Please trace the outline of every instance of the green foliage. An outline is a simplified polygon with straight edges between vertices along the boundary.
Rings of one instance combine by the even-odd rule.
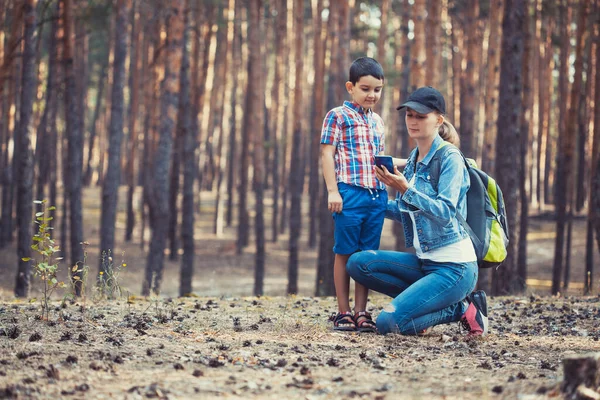
[[[120,263],[116,265],[114,263],[111,250],[101,252],[102,256],[101,269],[98,275],[96,285],[96,296],[98,300],[111,300],[119,298],[122,296],[122,290],[118,279],[120,273],[127,265],[123,258],[124,258],[124,253],[122,254],[122,258]]]
[[[81,247],[82,245],[84,257],[82,263],[77,263],[72,267],[69,275],[71,290],[71,292],[66,294],[63,301],[67,298],[74,298],[76,291],[76,286],[80,284],[81,292],[80,290],[81,296],[85,303],[85,293],[86,289],[89,270],[89,265],[87,265],[87,246],[89,246],[89,242],[80,242]]]
[[[53,220],[51,212],[55,210],[54,206],[46,207],[47,200],[37,200],[33,202],[41,206],[41,210],[35,214],[35,222],[38,226],[38,230],[32,238],[33,242],[31,248],[37,254],[33,259],[26,257],[21,260],[26,261],[33,261],[34,276],[39,277],[43,283],[42,315],[42,319],[48,319],[49,315],[49,310],[48,301],[54,290],[60,287],[65,287],[64,283],[57,280],[58,262],[63,258],[54,256],[61,250],[52,238],[50,233],[52,229],[49,222]]]

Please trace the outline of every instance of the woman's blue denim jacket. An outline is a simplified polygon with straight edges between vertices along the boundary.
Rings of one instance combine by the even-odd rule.
[[[407,211],[413,211],[420,245],[424,252],[457,242],[469,236],[459,223],[456,217],[457,209],[466,220],[466,193],[471,184],[463,156],[456,150],[447,151],[440,164],[439,179],[435,183],[435,177],[430,176],[430,162],[443,140],[438,134],[433,142],[430,150],[423,160],[416,164],[417,148],[412,151],[408,159],[403,173],[409,182],[416,172],[415,182],[403,195],[399,193],[396,199],[388,201],[386,217],[403,223],[406,245],[413,248],[413,239],[414,233],[412,221]]]

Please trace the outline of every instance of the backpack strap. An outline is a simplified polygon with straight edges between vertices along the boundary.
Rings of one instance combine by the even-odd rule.
[[[441,166],[442,161],[449,152],[454,149],[460,154],[468,171],[470,171],[473,167],[471,164],[461,151],[455,146],[443,140],[430,162],[430,167],[429,172],[435,184],[436,191],[439,179]],[[457,220],[469,235],[474,244],[476,251],[482,247],[482,243],[465,219],[461,214],[457,212],[456,215]],[[473,176],[470,172],[468,176]]]

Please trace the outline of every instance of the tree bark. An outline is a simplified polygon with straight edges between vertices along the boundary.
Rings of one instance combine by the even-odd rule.
[[[498,132],[496,150],[497,169],[496,174],[498,184],[503,190],[505,205],[507,212],[508,225],[511,229],[509,235],[508,255],[502,267],[494,271],[492,286],[492,294],[497,295],[513,293],[517,291],[520,286],[517,273],[517,247],[520,239],[519,232],[520,221],[519,190],[519,171],[521,167],[519,159],[513,156],[520,153],[521,142],[520,121],[520,115],[522,107],[522,82],[523,42],[525,24],[526,0],[506,0],[503,25],[499,104],[503,105],[499,110],[497,130]]]
[[[4,163],[2,170],[2,206],[0,224],[0,248],[13,241],[14,219],[13,221],[14,198],[14,190],[15,158],[10,159],[8,150],[11,139],[11,132],[13,137],[13,143],[18,143],[15,139],[17,124],[16,118],[17,112],[11,113],[10,111],[13,104],[17,110],[18,97],[16,88],[17,74],[17,59],[14,54],[19,51],[21,42],[19,39],[21,34],[23,17],[22,8],[15,2],[12,8],[12,21],[9,39],[7,49],[5,49],[3,63],[0,69],[0,95],[4,94],[4,84],[8,80],[8,94],[4,99],[3,117],[2,120],[6,121],[4,127],[4,136],[5,140],[3,147],[6,149]],[[9,131],[11,126],[13,126],[13,132]]]
[[[411,78],[411,92],[418,88],[426,85],[425,76],[426,46],[425,41],[426,36],[425,21],[427,12],[426,9],[426,0],[414,0],[413,11],[414,33],[414,42],[410,52],[411,60],[411,70],[410,74]]]
[[[469,0],[466,12],[465,24],[466,52],[466,69],[465,69],[460,101],[460,121],[461,151],[468,157],[476,158],[477,154],[476,147],[476,136],[478,100],[478,92],[477,88],[479,77],[478,53],[482,52],[480,48],[481,44],[479,24],[479,0]]]
[[[287,99],[285,95],[285,83],[287,79],[285,72],[288,61],[288,55],[286,38],[287,36],[287,0],[279,0],[275,5],[278,16],[276,20],[275,49],[276,56],[275,69],[275,73],[273,85],[274,113],[273,120],[273,164],[272,168],[273,172],[273,198],[272,217],[271,224],[272,242],[277,242],[279,232],[280,196],[282,182],[280,173],[281,167],[280,163],[282,150],[281,143],[285,143],[284,138],[284,117],[285,103]]]
[[[592,291],[594,280],[594,262],[593,258],[594,248],[593,238],[595,229],[598,248],[600,251],[600,34],[597,33],[594,38],[595,44],[595,70],[594,74],[589,76],[588,79],[595,79],[594,108],[594,126],[592,148],[592,158],[590,166],[590,186],[587,219],[588,217],[586,248],[586,264],[584,280],[584,294],[588,294]],[[596,21],[596,29],[600,29],[600,21]],[[595,7],[596,11],[599,8]]]
[[[248,49],[249,53],[248,66],[248,86],[244,116],[249,123],[244,129],[249,131],[244,133],[254,145],[254,178],[253,183],[255,194],[255,220],[254,224],[256,252],[255,256],[254,295],[262,295],[264,290],[265,244],[264,219],[264,143],[263,139],[264,125],[264,101],[263,58],[261,54],[261,46],[260,39],[262,35],[261,28],[262,0],[250,0],[248,4]]]
[[[425,84],[439,89],[441,65],[441,36],[442,24],[441,22],[442,2],[438,0],[439,1],[431,1],[428,8],[427,17],[426,42],[426,62],[427,67],[425,71]]]
[[[113,73],[113,81],[111,97],[111,112],[109,132],[108,162],[106,174],[103,180],[102,193],[102,209],[100,229],[100,252],[107,255],[114,251],[115,228],[117,209],[118,195],[121,179],[121,154],[124,120],[124,107],[125,63],[127,52],[127,36],[121,33],[126,32],[127,8],[124,0],[118,0],[116,4],[115,15],[116,20],[115,27]],[[99,270],[106,274],[98,277],[102,279],[107,273],[107,265],[104,257],[100,257]]]
[[[216,189],[215,210],[213,222],[213,232],[220,237],[223,233],[224,225],[224,202],[226,186],[223,185],[224,176],[228,158],[223,156],[224,149],[227,150],[227,136],[225,132],[226,109],[225,105],[230,100],[228,96],[232,95],[229,89],[229,66],[232,55],[232,49],[234,34],[234,25],[235,1],[229,0],[229,6],[224,9],[225,25],[224,24],[225,38],[223,45],[223,52],[222,61],[218,68],[218,72],[215,78],[218,81],[222,81],[222,85],[217,93],[216,102],[219,106],[218,118],[215,123],[215,134],[216,148],[214,162],[214,166],[216,185]]]
[[[521,125],[520,162],[521,166],[519,174],[520,217],[520,225],[519,229],[520,235],[524,240],[520,240],[517,246],[517,270],[516,291],[524,291],[526,287],[527,271],[527,240],[526,240],[528,228],[529,192],[527,185],[529,173],[530,158],[528,154],[530,143],[531,122],[533,111],[530,106],[533,96],[531,77],[532,47],[532,30],[535,26],[532,22],[528,5],[526,5],[526,12],[524,16],[523,58],[522,65],[523,96],[520,123]]]
[[[304,76],[303,47],[303,0],[294,0],[294,16],[295,80],[294,99],[292,115],[294,119],[293,128],[291,163],[291,167],[297,168],[303,166],[303,147],[302,116],[303,95],[302,91]],[[289,259],[288,270],[288,281],[287,294],[298,294],[298,266],[299,244],[301,229],[301,199],[304,181],[302,173],[289,173],[290,207]]]
[[[575,187],[574,182],[573,166],[575,147],[575,137],[577,129],[577,104],[579,100],[578,94],[582,85],[583,49],[583,43],[587,14],[589,6],[589,0],[583,0],[580,7],[580,13],[577,25],[577,38],[575,54],[575,71],[573,83],[571,90],[569,112],[565,115],[566,124],[559,134],[559,157],[557,161],[556,202],[557,221],[552,285],[552,293],[557,294],[560,289],[560,283],[562,269],[565,225],[568,221],[569,209],[572,203],[571,198]],[[565,72],[567,67],[561,65],[561,71]],[[566,62],[567,58],[565,54],[561,59]],[[566,74],[563,79],[568,79]]]
[[[483,170],[495,177],[495,153],[496,129],[498,106],[498,95],[500,52],[501,30],[504,1],[500,0],[490,1],[489,22],[489,37],[488,42],[487,65],[485,106],[484,141],[481,166]]]
[[[64,7],[63,14],[64,40],[65,95],[66,117],[66,129],[69,140],[68,144],[69,196],[69,205],[70,245],[71,261],[69,265],[81,265],[83,261],[83,251],[80,244],[83,240],[83,225],[81,196],[83,153],[83,134],[80,121],[81,115],[80,104],[77,97],[75,78],[72,36],[72,18],[73,6],[71,0],[63,0]],[[75,287],[75,296],[81,296],[82,285],[80,280]]]
[[[312,133],[310,136],[310,165],[309,194],[309,247],[313,249],[316,245],[320,234],[318,212],[322,204],[319,198],[319,189],[321,185],[321,178],[319,172],[320,138],[319,132],[322,125],[325,98],[324,94],[325,78],[324,74],[325,64],[325,58],[324,35],[322,18],[323,4],[323,0],[318,0],[314,14],[314,28],[315,32],[314,39],[314,57],[313,61],[315,76],[314,88],[312,98]]]
[[[149,295],[151,290],[154,294],[159,294],[162,281],[164,268],[164,252],[167,240],[169,217],[169,168],[173,145],[174,118],[177,114],[178,98],[176,93],[179,81],[178,75],[182,51],[183,17],[182,0],[169,0],[168,5],[168,14],[166,18],[166,29],[167,33],[164,63],[164,78],[161,83],[160,116],[159,138],[155,153],[152,169],[152,183],[149,194],[149,217],[152,233],[148,254],[145,277],[142,288],[142,294],[145,296]]]
[[[37,134],[35,158],[37,162],[38,169],[35,200],[41,200],[45,199],[45,186],[50,183],[53,166],[56,155],[55,147],[57,142],[53,136],[56,130],[56,125],[58,89],[57,84],[57,61],[58,45],[57,40],[59,9],[58,1],[53,7],[51,14],[52,19],[50,33],[48,36],[48,71],[46,81],[46,99],[42,116],[40,123],[37,129]],[[56,204],[51,202],[50,205],[55,206]]]
[[[138,12],[138,4],[137,0],[132,0],[131,11],[131,39],[130,46],[131,56],[129,70],[129,80],[128,84],[130,92],[128,110],[128,154],[126,162],[126,177],[128,188],[128,193],[126,203],[126,220],[125,241],[130,242],[132,238],[135,224],[135,214],[133,201],[136,186],[135,175],[135,162],[137,151],[137,123],[139,107],[139,94],[140,86],[139,65],[140,37],[141,13]],[[141,80],[145,76],[141,73]]]
[[[181,68],[180,73],[179,110],[178,130],[180,130],[179,135],[183,140],[182,152],[183,182],[181,236],[183,251],[180,268],[180,281],[179,296],[185,296],[191,294],[193,290],[194,261],[195,253],[194,230],[195,217],[194,212],[194,186],[196,169],[194,164],[195,158],[195,134],[191,128],[190,80],[189,75],[190,64],[189,59],[189,53],[186,46],[191,28],[190,23],[190,0],[185,0],[184,25]]]
[[[22,258],[29,258],[31,254],[32,230],[33,172],[33,154],[31,146],[31,126],[34,102],[37,84],[35,70],[36,42],[36,0],[24,0],[21,5],[24,17],[24,43],[22,61],[22,70],[21,101],[18,138],[16,145],[15,157],[18,161],[15,177],[18,186],[17,191],[17,208],[18,236],[17,253],[19,260],[15,293],[16,297],[25,297],[29,294],[31,266],[30,261]]]

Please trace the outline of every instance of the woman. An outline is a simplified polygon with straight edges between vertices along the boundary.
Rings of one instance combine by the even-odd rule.
[[[440,92],[431,87],[422,87],[413,92],[398,109],[406,109],[406,122],[409,136],[416,142],[417,146],[408,158],[403,174],[395,167],[392,174],[384,168],[376,167],[376,175],[379,180],[398,191],[398,199],[389,201],[386,217],[400,220],[403,224],[407,247],[415,247],[416,254],[388,251],[366,251],[353,254],[348,261],[347,270],[355,281],[369,288],[391,296],[393,300],[379,315],[376,322],[377,330],[382,334],[397,332],[408,335],[418,334],[437,324],[461,321],[471,335],[483,335],[487,333],[487,306],[485,293],[480,291],[470,294],[475,287],[478,276],[477,258],[471,240],[456,218],[458,212],[466,219],[466,194],[470,183],[463,157],[457,149],[445,152],[437,179],[429,174],[429,164],[443,140],[440,131],[445,138],[453,125],[445,120],[445,101]]]

